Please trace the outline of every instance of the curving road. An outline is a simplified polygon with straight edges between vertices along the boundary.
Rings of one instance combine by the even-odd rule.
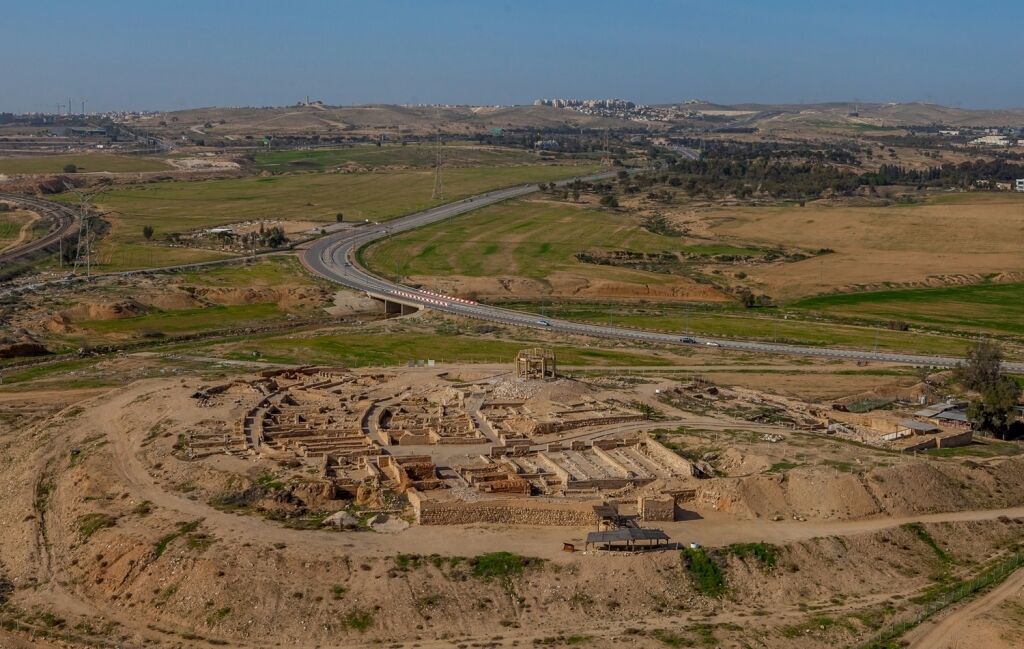
[[[641,342],[682,345],[697,345],[766,354],[808,356],[852,360],[872,361],[947,368],[956,366],[962,359],[957,358],[766,343],[734,340],[722,338],[691,337],[692,342],[683,342],[683,335],[652,332],[620,327],[581,323],[490,306],[401,285],[375,275],[358,264],[355,253],[362,246],[373,241],[450,218],[483,207],[538,191],[537,185],[525,185],[491,192],[351,232],[343,232],[320,239],[300,254],[303,264],[313,273],[344,286],[393,302],[487,321],[565,333]],[[1024,372],[1024,363],[1004,363],[1005,369],[1012,372]],[[589,180],[608,178],[613,174],[607,173],[583,178]]]
[[[50,230],[43,236],[8,250],[0,254],[0,267],[33,256],[38,253],[52,249],[58,245],[59,241],[73,233],[77,227],[77,214],[73,209],[64,205],[50,201],[19,194],[0,193],[0,200],[16,203],[39,214],[40,218],[50,222]]]

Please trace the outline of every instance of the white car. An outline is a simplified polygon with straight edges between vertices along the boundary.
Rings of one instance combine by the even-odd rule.
[[[541,319],[543,320],[538,320],[537,323],[538,325],[547,327],[551,326],[549,322],[545,320]]]
[[[706,346],[715,347],[720,347],[720,344],[716,342],[710,341],[706,341],[705,344]]]

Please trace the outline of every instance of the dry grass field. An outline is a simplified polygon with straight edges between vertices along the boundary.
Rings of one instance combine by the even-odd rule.
[[[72,164],[76,166],[79,173],[102,172],[121,173],[163,171],[173,168],[164,161],[156,157],[122,155],[106,153],[81,153],[64,155],[40,155],[0,158],[0,174],[52,174],[63,173],[66,165]]]
[[[933,196],[921,204],[866,207],[831,206],[813,202],[802,208],[794,205],[778,207],[718,207],[678,216],[693,227],[704,228],[709,235],[733,243],[794,246],[806,249],[831,248],[836,253],[809,258],[801,262],[753,267],[745,271],[764,292],[786,301],[824,293],[860,290],[938,286],[973,283],[988,279],[999,281],[1019,281],[1024,278],[1024,257],[1021,253],[1021,243],[1024,239],[1024,195],[979,193]]]

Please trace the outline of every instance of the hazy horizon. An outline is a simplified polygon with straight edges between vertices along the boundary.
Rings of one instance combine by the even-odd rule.
[[[522,3],[416,2],[312,2],[293,7],[262,1],[205,5],[194,0],[140,4],[108,0],[84,5],[59,0],[41,5],[18,4],[5,9],[6,23],[15,27],[0,43],[0,112],[52,112],[71,95],[76,111],[85,97],[87,112],[114,110],[171,110],[217,106],[287,106],[307,96],[332,105],[405,104],[519,105],[550,97],[602,98],[619,97],[650,105],[700,99],[722,104],[905,103],[918,102],[977,109],[1024,108],[1024,87],[1011,82],[1019,52],[1019,26],[1024,23],[1024,5],[1000,0],[986,5],[984,13],[952,1],[933,2],[922,8],[912,3],[864,2],[826,6],[790,1],[773,3],[735,2],[725,6],[655,0],[624,6],[610,2]]]

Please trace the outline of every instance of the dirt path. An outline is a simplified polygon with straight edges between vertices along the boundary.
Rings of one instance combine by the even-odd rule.
[[[990,610],[1010,598],[1024,591],[1024,569],[1019,569],[1000,585],[982,596],[971,601],[964,606],[955,608],[939,618],[937,622],[927,622],[908,633],[904,640],[910,641],[910,649],[939,649],[945,647],[970,646],[970,640],[962,636],[966,623]]]
[[[26,212],[29,216],[29,220],[21,226],[17,239],[0,249],[0,253],[17,247],[32,239],[32,229],[34,225],[40,218],[38,214],[34,212]]]

